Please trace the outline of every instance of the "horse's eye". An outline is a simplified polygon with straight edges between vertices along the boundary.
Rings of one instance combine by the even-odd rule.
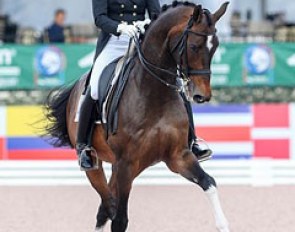
[[[200,48],[198,46],[194,44],[190,44],[190,49],[196,53],[198,52],[198,48]]]

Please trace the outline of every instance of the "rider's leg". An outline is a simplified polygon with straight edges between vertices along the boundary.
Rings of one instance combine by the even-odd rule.
[[[95,118],[94,116],[95,110],[95,100],[93,100],[90,94],[90,89],[88,89],[85,95],[85,98],[81,106],[78,126],[77,137],[77,142],[76,147],[77,153],[79,157],[79,163],[81,167],[81,169],[85,170],[93,168],[93,163],[91,157],[91,143],[88,142],[92,139],[88,139],[93,137],[92,136],[91,134],[93,130]]]
[[[212,155],[212,150],[210,149],[201,149],[197,142],[197,138],[195,134],[194,124],[192,108],[190,102],[189,102],[184,94],[185,93],[181,93],[188,115],[189,121],[189,134],[188,139],[189,147],[191,147],[192,152],[196,155],[199,161],[205,161],[210,159]]]
[[[129,43],[129,37],[120,36],[119,38],[114,36],[110,38],[107,44],[103,50],[96,59],[94,63],[93,67],[91,71],[88,75],[90,75],[90,81],[91,91],[88,89],[84,100],[81,106],[79,120],[77,142],[77,152],[79,156],[80,164],[82,169],[92,169],[93,165],[90,155],[91,151],[91,129],[94,125],[93,112],[95,108],[95,100],[98,100],[98,88],[99,80],[104,69],[107,65],[117,58],[123,55],[127,50]],[[88,142],[88,138],[90,138],[89,144]]]

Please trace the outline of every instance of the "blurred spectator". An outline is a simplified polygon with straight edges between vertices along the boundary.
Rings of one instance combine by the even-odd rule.
[[[5,43],[15,43],[17,30],[18,28],[17,24],[14,23],[10,21],[10,19],[8,15],[0,15],[0,41],[2,41]]]
[[[232,15],[231,14],[230,23],[232,34],[233,37],[242,36],[244,28],[244,23],[242,21],[241,16],[241,12],[239,11],[234,11]]]
[[[266,16],[266,20],[267,20],[273,23],[275,27],[285,26],[286,24],[285,16],[286,16],[285,12],[276,12],[278,13],[267,14]]]
[[[47,32],[48,42],[53,43],[64,43],[65,41],[65,36],[64,32],[65,26],[65,20],[66,14],[65,10],[61,9],[59,9],[55,11],[55,16],[53,24],[47,29]]]

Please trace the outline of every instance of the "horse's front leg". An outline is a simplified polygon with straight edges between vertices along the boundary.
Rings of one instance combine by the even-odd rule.
[[[87,171],[86,174],[92,186],[100,196],[102,200],[101,207],[103,207],[106,214],[109,218],[114,218],[114,216],[116,212],[116,207],[115,200],[109,187],[107,183],[106,177],[102,166],[102,162],[100,160],[99,164],[99,168],[97,170]],[[97,231],[99,231],[98,229],[97,227]]]
[[[190,181],[199,185],[205,192],[212,205],[215,217],[216,223],[217,228],[219,232],[229,232],[228,222],[223,212],[220,202],[216,185],[214,178],[207,174],[200,166],[197,159],[193,153],[189,150],[185,150],[172,158],[167,162],[167,166],[174,172],[178,173]]]
[[[115,213],[112,214],[113,217],[110,218],[106,208],[103,203],[99,206],[99,209],[97,215],[96,232],[102,232],[104,227],[108,220],[109,219],[113,220],[115,216]],[[113,201],[112,199],[113,208],[116,209],[117,204],[116,200],[117,194],[116,195],[117,185],[116,187],[117,170],[116,165],[113,165],[112,168],[112,173],[109,184],[108,185],[114,199]]]
[[[117,173],[116,182],[117,205],[117,212],[115,218],[112,222],[111,229],[112,232],[125,232],[127,228],[128,224],[128,204],[129,196],[133,181],[137,174],[136,175],[135,165],[131,162],[122,159],[118,161],[118,162],[116,175]]]

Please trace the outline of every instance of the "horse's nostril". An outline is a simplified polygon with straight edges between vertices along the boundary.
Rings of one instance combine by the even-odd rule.
[[[203,96],[199,95],[195,95],[193,98],[195,102],[200,103],[204,103],[205,102],[205,98]]]

